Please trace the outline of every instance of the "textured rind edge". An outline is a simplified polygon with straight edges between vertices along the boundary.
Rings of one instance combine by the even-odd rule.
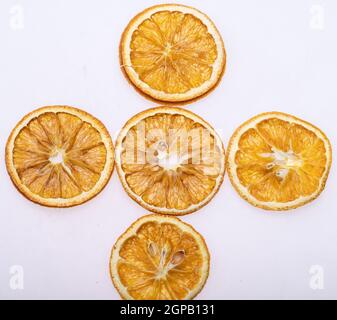
[[[115,145],[115,156],[117,172],[124,189],[131,198],[145,209],[153,213],[172,216],[183,216],[195,213],[210,203],[218,193],[224,181],[226,170],[226,152],[222,141],[220,137],[210,124],[200,117],[189,110],[177,107],[162,106],[148,109],[143,111],[129,119],[120,132]],[[216,187],[205,202],[192,209],[179,210],[171,209],[167,211],[147,204],[145,201],[139,201],[138,197],[129,188],[124,178],[124,173],[121,167],[120,151],[124,139],[129,129],[143,119],[159,113],[180,114],[192,117],[191,119],[195,118],[211,132],[214,131],[214,136],[218,142],[219,148],[220,148],[223,160],[223,167],[219,176],[219,180]]]
[[[134,222],[131,225],[117,240],[112,249],[109,261],[109,273],[113,284],[116,290],[120,296],[122,300],[134,300],[131,296],[122,292],[121,291],[118,284],[120,281],[113,274],[113,259],[119,258],[114,256],[117,254],[119,255],[118,245],[120,247],[125,241],[129,233],[139,225],[140,227],[143,223],[154,221],[154,220],[161,221],[167,219],[168,223],[170,220],[171,222],[175,221],[176,226],[179,224],[185,226],[186,229],[190,229],[190,233],[199,238],[197,243],[201,243],[204,247],[206,254],[207,259],[206,262],[206,274],[200,287],[194,292],[192,296],[184,300],[193,300],[198,296],[205,286],[207,282],[209,275],[210,270],[211,258],[209,250],[205,240],[203,236],[191,225],[183,221],[176,217],[167,215],[149,214],[138,219]],[[124,291],[128,291],[123,285]],[[118,275],[117,269],[115,274]]]
[[[318,198],[324,190],[328,179],[332,164],[333,155],[332,154],[332,146],[330,141],[323,131],[309,122],[301,119],[292,115],[281,112],[276,111],[272,112],[267,112],[257,115],[246,121],[236,129],[234,133],[230,139],[227,149],[226,158],[226,169],[231,183],[234,188],[241,198],[242,198],[255,207],[268,211],[281,212],[293,210],[304,206],[312,202]],[[272,116],[280,116],[289,118],[295,121],[312,128],[321,134],[327,144],[328,148],[328,152],[330,160],[326,171],[322,181],[321,182],[321,187],[315,195],[309,199],[300,203],[297,205],[291,205],[279,207],[272,207],[268,205],[262,205],[255,202],[245,195],[241,191],[234,181],[234,177],[229,159],[231,155],[237,135],[242,130],[251,123],[260,118],[263,118],[267,116],[274,117]]]
[[[105,188],[112,177],[115,165],[114,146],[110,134],[102,122],[87,112],[83,110],[74,107],[62,105],[56,105],[54,106],[47,106],[39,108],[29,113],[21,119],[12,131],[6,143],[5,156],[6,167],[10,178],[16,189],[26,198],[34,203],[45,207],[54,208],[69,208],[81,205],[91,200],[100,194]],[[99,132],[104,134],[105,141],[105,145],[107,149],[107,174],[101,182],[99,187],[95,186],[97,190],[88,196],[81,198],[80,196],[73,198],[74,200],[70,201],[66,200],[62,203],[59,204],[51,202],[41,197],[35,196],[30,192],[28,192],[21,182],[17,175],[16,170],[13,170],[14,166],[12,159],[12,146],[18,133],[22,130],[22,128],[26,125],[35,117],[44,113],[53,112],[63,112],[78,116],[81,120],[85,121],[83,117],[92,121],[88,122],[95,127]]]
[[[218,87],[222,80],[225,74],[227,65],[227,54],[222,36],[213,21],[204,13],[193,7],[179,4],[164,4],[160,5],[156,5],[148,8],[144,10],[138,14],[133,18],[131,20],[123,32],[121,38],[119,48],[119,57],[120,67],[124,76],[130,85],[141,95],[148,100],[155,103],[160,104],[164,104],[168,106],[172,105],[173,106],[184,106],[195,102],[206,97],[214,91]],[[212,25],[218,34],[221,41],[221,45],[223,53],[224,58],[223,59],[222,68],[219,74],[217,82],[212,85],[207,91],[189,99],[176,100],[172,100],[168,99],[167,100],[159,99],[145,92],[133,82],[128,73],[126,69],[124,61],[123,54],[125,47],[125,39],[134,23],[143,15],[144,15],[149,11],[151,11],[157,8],[163,8],[169,6],[174,6],[191,9],[203,15]]]

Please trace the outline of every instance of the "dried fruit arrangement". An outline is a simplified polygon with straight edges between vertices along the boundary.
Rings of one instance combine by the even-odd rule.
[[[82,110],[64,106],[45,107],[34,111],[23,118],[12,131],[6,147],[6,163],[8,172],[16,188],[31,201],[49,207],[69,207],[82,204],[96,196],[107,184],[113,172],[115,159],[119,178],[127,194],[141,206],[154,214],[139,219],[118,239],[112,250],[110,261],[110,272],[113,283],[123,299],[193,299],[203,288],[209,275],[210,257],[204,238],[189,225],[174,217],[193,213],[208,204],[214,197],[222,184],[226,168],[232,184],[242,198],[257,207],[274,211],[295,209],[316,199],[324,189],[332,163],[332,149],[329,140],[322,131],[309,123],[287,114],[276,112],[260,114],[241,125],[231,138],[226,155],[221,139],[210,124],[192,112],[172,105],[189,103],[206,95],[218,85],[225,71],[226,57],[223,41],[213,22],[204,14],[193,8],[180,5],[159,5],[143,11],[130,22],[121,39],[120,50],[121,67],[126,77],[140,93],[153,100],[163,102],[167,105],[146,110],[132,117],[120,131],[115,149],[109,133],[101,122]]]

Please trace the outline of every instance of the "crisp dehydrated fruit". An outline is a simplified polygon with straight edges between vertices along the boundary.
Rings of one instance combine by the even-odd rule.
[[[322,131],[309,123],[287,114],[276,112],[260,114],[243,124],[234,134],[230,141],[227,156],[227,169],[232,183],[240,195],[242,197],[255,206],[270,210],[290,210],[304,205],[316,199],[324,189],[329,173],[332,161],[332,150],[329,140]]]
[[[183,215],[194,212],[207,204],[216,194],[223,181],[225,170],[225,152],[220,138],[211,126],[198,116],[191,112],[184,109],[173,107],[159,107],[144,111],[130,119],[119,134],[116,147],[116,160],[117,170],[121,181],[128,195],[149,211],[162,214]]]
[[[159,215],[149,215],[138,220],[121,236],[113,247],[110,262],[110,271],[113,283],[123,299],[132,300],[182,300],[193,299],[203,288],[208,278],[210,258],[206,244],[202,236],[189,225],[174,217]]]
[[[217,86],[224,72],[226,63],[226,55],[222,38],[212,21],[204,14],[193,8],[181,5],[171,4],[165,4],[152,7],[137,15],[129,24],[122,36],[120,47],[120,57],[122,70],[136,89],[145,95],[155,100],[175,103],[192,101],[206,94]]]
[[[109,133],[101,122],[84,111],[66,106],[54,106],[42,108],[32,112],[21,120],[12,132],[8,140],[6,150],[6,161],[8,173],[18,190],[25,196],[32,201],[45,206],[56,207],[69,207],[81,204],[95,197],[107,184],[112,174],[114,166],[114,147]]]

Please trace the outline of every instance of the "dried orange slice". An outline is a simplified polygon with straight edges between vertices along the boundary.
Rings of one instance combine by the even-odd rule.
[[[25,196],[32,201],[45,206],[54,207],[69,207],[81,204],[95,197],[107,184],[112,174],[114,166],[114,147],[109,133],[101,122],[86,112],[71,107],[61,106],[45,107],[32,112],[23,118],[14,129],[9,137],[6,149],[6,161],[8,173],[18,190]]]
[[[194,212],[207,204],[216,194],[223,181],[225,170],[225,153],[221,140],[212,127],[198,116],[191,112],[180,108],[170,107],[160,107],[147,110],[135,116],[129,120],[122,130],[118,138],[116,148],[116,163],[121,182],[129,196],[149,211],[162,214],[183,215]]]
[[[332,150],[329,140],[322,131],[309,123],[287,114],[274,112],[259,115],[243,124],[234,134],[230,141],[227,157],[227,168],[232,184],[243,198],[255,206],[269,210],[288,210],[302,206],[316,199],[324,189],[329,173],[332,161]]]
[[[208,278],[210,259],[207,246],[202,236],[189,225],[174,217],[155,215],[149,215],[138,220],[121,236],[113,247],[110,262],[110,270],[113,283],[123,299],[132,300],[182,300],[193,299],[203,288]]]
[[[212,21],[204,14],[193,8],[181,5],[171,4],[150,7],[138,15],[129,23],[122,37],[120,47],[120,58],[123,71],[132,84],[142,93],[155,100],[175,103],[191,101],[204,95],[217,86],[224,72],[226,63],[226,55],[222,38]]]

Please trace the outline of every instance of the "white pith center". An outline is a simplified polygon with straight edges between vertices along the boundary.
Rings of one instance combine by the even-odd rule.
[[[181,164],[181,161],[179,157],[175,154],[169,154],[167,153],[161,158],[158,157],[159,163],[158,161],[159,166],[160,166],[166,170],[171,170],[175,171]]]
[[[157,152],[158,165],[164,169],[168,171],[171,170],[176,170],[181,165],[183,160],[175,153],[169,151],[169,147],[167,146],[166,142],[163,141],[158,143]]]
[[[57,149],[49,159],[50,162],[54,165],[60,164],[64,163],[64,157],[65,153],[64,150],[58,149],[58,151]]]
[[[164,53],[163,51],[164,56],[169,56],[171,52],[172,46],[170,43],[167,43],[164,49]]]
[[[165,280],[169,272],[180,264],[182,263],[185,258],[185,252],[183,251],[179,251],[174,254],[168,263],[166,263],[168,249],[167,247],[162,248],[161,252],[159,252],[157,245],[153,243],[151,243],[149,247],[149,253],[151,257],[155,256],[159,254],[160,256],[159,264],[156,271],[154,278],[157,280]]]
[[[302,167],[304,161],[291,150],[287,152],[282,151],[275,148],[272,148],[273,153],[263,154],[264,157],[270,157],[274,159],[273,162],[272,162],[267,165],[267,169],[271,169],[276,166],[278,167],[278,171],[277,169],[276,174],[280,179],[285,179],[291,169],[296,169]]]

